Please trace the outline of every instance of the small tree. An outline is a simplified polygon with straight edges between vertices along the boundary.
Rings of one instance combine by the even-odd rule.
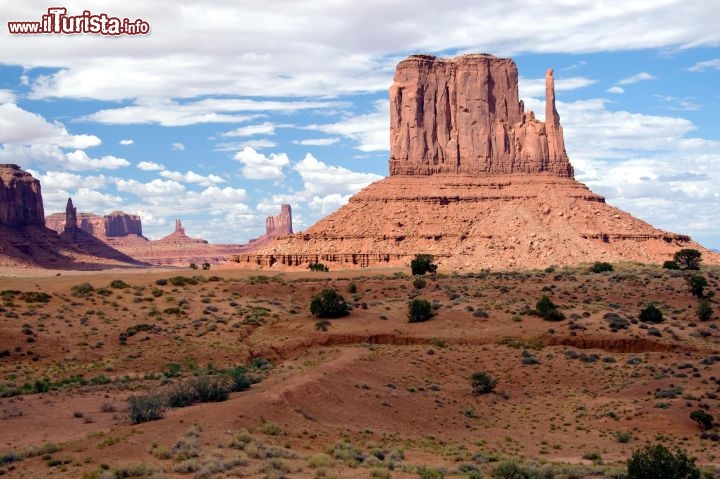
[[[429,254],[417,254],[410,264],[412,275],[424,275],[425,273],[429,273],[434,274],[437,270],[437,265],[433,263],[433,256]]]
[[[653,305],[649,305],[640,312],[639,317],[640,321],[644,322],[655,323],[661,323],[663,320],[663,316],[662,311]]]
[[[681,269],[694,270],[698,270],[700,265],[701,259],[702,254],[698,250],[694,249],[688,249],[686,248],[676,252],[674,256],[674,260],[678,265]]]
[[[700,479],[700,472],[695,464],[695,460],[687,457],[685,452],[679,450],[674,454],[662,445],[658,444],[653,445],[648,444],[642,448],[635,450],[627,462],[628,472],[628,479]]]
[[[664,269],[677,270],[679,269],[679,265],[675,261],[669,260],[668,260],[663,263],[663,267]]]
[[[713,313],[713,309],[711,306],[710,300],[706,299],[702,299],[699,303],[696,311],[699,321],[706,321],[710,319]]]
[[[424,299],[417,298],[412,300],[408,302],[408,321],[412,323],[415,322],[422,322],[427,320],[431,318],[432,314],[432,307],[430,302]]]
[[[555,305],[547,295],[543,295],[540,299],[536,304],[536,308],[537,314],[541,316],[544,319],[550,321],[559,321],[564,319],[564,315],[559,311],[557,305]]]
[[[319,318],[337,318],[349,314],[347,305],[342,295],[340,295],[335,289],[324,289],[318,294],[312,297],[310,306],[310,310],[313,315]]]
[[[198,267],[196,263],[192,262],[191,262],[189,266],[190,266],[190,268],[194,270],[198,269]]]
[[[705,277],[698,274],[694,274],[687,278],[688,284],[690,288],[692,294],[699,298],[704,298],[704,289],[708,283]]]
[[[472,390],[473,394],[478,395],[491,393],[495,388],[497,384],[497,380],[488,373],[483,371],[479,371],[473,373],[470,378],[470,383]]]
[[[714,419],[712,415],[703,410],[696,410],[690,413],[690,419],[694,421],[699,425],[702,430],[707,430],[712,429]]]
[[[209,262],[205,262],[203,263],[202,264],[202,269],[205,270],[209,270],[211,266]]]

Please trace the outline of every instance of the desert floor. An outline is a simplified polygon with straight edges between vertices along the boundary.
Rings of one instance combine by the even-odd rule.
[[[128,269],[97,272],[0,271],[0,474],[10,477],[110,478],[119,477],[482,477],[505,461],[554,472],[556,477],[618,477],[630,452],[649,441],[684,449],[710,472],[720,465],[720,450],[713,430],[703,435],[689,413],[702,408],[717,416],[720,390],[720,307],[713,297],[714,316],[707,322],[697,320],[698,299],[690,293],[685,272],[633,264],[616,264],[614,272],[592,273],[587,266],[530,271],[425,277],[426,285],[418,290],[408,268],[317,272],[165,269]],[[162,393],[200,377],[220,377],[227,368],[247,365],[247,375],[260,381],[220,402],[205,402],[166,410],[162,419],[131,425],[128,398]],[[337,289],[353,307],[348,316],[331,320],[327,331],[319,331],[309,309],[311,297],[327,287]],[[407,302],[415,297],[432,301],[435,315],[427,322],[408,323]],[[566,319],[552,323],[530,313],[543,294],[559,306]],[[494,393],[473,395],[468,378],[475,371],[486,371],[498,380]],[[639,311],[652,302],[666,318],[659,325],[638,322]],[[706,267],[700,271],[708,281],[706,292],[720,293],[720,267]]]

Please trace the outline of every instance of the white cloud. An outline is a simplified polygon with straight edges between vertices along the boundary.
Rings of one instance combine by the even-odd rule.
[[[66,154],[67,164],[67,168],[73,170],[113,169],[124,167],[130,165],[128,160],[110,155],[104,156],[98,159],[91,158],[82,150],[76,150]]]
[[[258,152],[250,146],[246,146],[243,150],[238,152],[234,155],[234,159],[244,164],[242,171],[243,176],[249,179],[278,179],[283,177],[283,167],[289,164],[289,158],[285,153],[275,154],[273,153],[268,156]]]
[[[620,80],[618,82],[619,85],[627,85],[637,83],[643,81],[653,80],[657,78],[656,77],[646,72],[641,72],[637,74]]]
[[[374,111],[366,114],[356,115],[349,115],[335,123],[325,124],[314,124],[302,127],[309,130],[321,131],[325,133],[342,135],[351,139],[358,143],[357,149],[364,151],[376,151],[389,150],[389,127],[390,121],[389,108],[389,104],[387,100],[375,101],[374,107]]]
[[[328,165],[318,160],[312,155],[308,153],[303,160],[294,165],[293,169],[299,173],[302,178],[304,185],[306,191],[314,195],[323,195],[356,193],[361,189],[373,182],[384,178],[378,174],[355,172],[343,167]]]
[[[545,78],[527,79],[521,77],[519,80],[519,91],[521,96],[528,96],[532,97],[545,95]],[[570,91],[586,87],[596,83],[598,81],[582,77],[572,77],[568,78],[555,78],[555,91]]]
[[[340,139],[336,137],[331,137],[329,138],[322,138],[312,139],[298,140],[292,142],[302,146],[330,146],[339,143]]]
[[[93,190],[97,190],[103,188],[107,183],[107,179],[104,175],[92,176],[85,176],[67,172],[48,171],[42,174],[33,171],[33,176],[37,178],[41,183],[44,195],[49,190],[63,190],[67,191],[74,190],[81,188],[85,188]]]
[[[225,182],[224,178],[211,174],[207,176],[204,176],[191,171],[184,173],[173,171],[161,171],[159,176],[179,182],[184,183],[198,184],[202,186],[212,186],[212,185]]]
[[[127,180],[123,179],[119,179],[116,184],[118,190],[131,193],[142,198],[149,197],[161,197],[171,195],[176,195],[185,193],[185,187],[176,181],[155,179],[146,184],[133,179]]]
[[[138,124],[158,124],[164,126],[183,126],[208,123],[240,123],[255,119],[261,116],[258,112],[292,113],[302,110],[308,110],[331,109],[346,106],[347,102],[314,100],[272,101],[262,101],[247,99],[221,98],[213,98],[180,103],[171,99],[142,100],[131,106],[116,108],[104,109],[82,117],[82,121],[121,125]]]
[[[130,139],[124,139],[119,141],[119,144],[125,146],[132,145],[134,144],[134,140]]]
[[[335,193],[323,196],[314,196],[308,203],[308,208],[316,214],[327,215],[335,211],[347,203],[352,195],[351,194],[343,195]]]
[[[0,104],[0,143],[19,145],[52,145],[64,148],[73,148],[82,149],[101,144],[100,138],[93,135],[71,135],[61,123],[57,122],[50,123],[41,116],[27,111],[11,103]]]
[[[172,144],[171,147],[173,151],[183,151],[185,150],[185,146],[184,144],[179,142],[176,142]]]
[[[692,67],[688,68],[689,71],[696,72],[702,72],[708,70],[720,70],[720,59],[712,59],[714,60],[703,61],[695,63]]]
[[[624,93],[624,89],[618,86],[614,86],[606,90],[608,93],[619,94],[620,94]]]
[[[221,134],[221,136],[226,137],[242,137],[258,135],[275,135],[275,125],[270,122],[265,122],[261,124],[250,125],[232,130]]]
[[[144,171],[160,171],[165,169],[164,165],[153,162],[146,161],[142,161],[137,164],[137,168]]]
[[[214,149],[216,151],[232,151],[241,150],[247,148],[251,148],[256,150],[276,147],[278,143],[267,139],[257,139],[255,140],[250,140],[239,142],[225,142],[217,144]]]
[[[7,103],[13,103],[13,105],[16,101],[16,97],[13,91],[6,89],[0,89],[0,104]]]

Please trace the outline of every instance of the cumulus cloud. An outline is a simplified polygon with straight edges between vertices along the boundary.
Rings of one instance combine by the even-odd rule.
[[[374,103],[374,110],[369,113],[357,115],[348,115],[339,121],[334,123],[306,125],[304,129],[320,131],[325,133],[345,136],[357,143],[356,148],[364,152],[389,150],[389,130],[388,126],[390,122],[389,105],[388,100],[379,100]]]
[[[85,151],[81,150],[76,150],[66,154],[67,164],[67,168],[73,170],[113,169],[124,167],[130,165],[130,162],[125,159],[116,157],[111,155],[107,155],[97,159],[89,157]]]
[[[555,78],[555,91],[569,91],[583,88],[595,84],[597,80],[581,77],[572,77],[568,78]],[[522,96],[544,96],[545,92],[545,78],[527,79],[521,77],[519,80],[519,91]]]
[[[185,146],[183,143],[179,142],[176,142],[171,145],[171,149],[174,151],[183,151],[185,150]]]
[[[643,81],[653,80],[657,78],[653,75],[646,72],[641,72],[635,75],[619,80],[618,83],[620,85],[627,85],[637,83]]]
[[[708,70],[720,70],[720,59],[712,59],[714,60],[703,61],[695,63],[692,67],[688,68],[689,71],[696,72],[702,72]]]
[[[293,169],[299,173],[302,179],[306,191],[314,195],[324,195],[341,194],[345,195],[356,192],[373,182],[384,178],[378,174],[355,172],[343,167],[329,165],[318,160],[312,155],[308,153],[303,160],[294,165]]]
[[[207,176],[204,176],[191,171],[184,173],[173,171],[161,171],[159,176],[179,182],[184,183],[198,184],[202,186],[211,186],[216,184],[225,182],[224,178],[211,174]]]
[[[99,145],[102,141],[94,135],[71,135],[60,122],[49,122],[40,115],[25,110],[12,103],[0,104],[0,143],[18,145],[51,145],[66,148],[82,149]]]
[[[298,140],[292,142],[302,146],[330,146],[339,143],[340,139],[336,137],[331,137],[329,138],[322,138],[310,139]]]
[[[228,137],[242,137],[258,135],[275,135],[275,125],[270,122],[265,122],[261,124],[249,125],[244,127],[240,127],[230,131],[221,134],[221,136]]]
[[[164,165],[153,162],[147,161],[142,161],[137,164],[137,168],[144,171],[160,171],[165,169]]]
[[[614,86],[606,90],[609,93],[618,94],[622,94],[624,93],[624,89],[622,87],[616,86]]]
[[[125,146],[132,145],[134,144],[134,140],[130,139],[124,139],[119,141],[119,144]]]
[[[273,153],[268,156],[258,152],[250,146],[246,146],[243,150],[238,152],[234,155],[234,159],[240,162],[244,165],[242,169],[243,176],[249,179],[278,179],[283,177],[283,168],[290,163],[288,156],[284,153],[277,154]]]

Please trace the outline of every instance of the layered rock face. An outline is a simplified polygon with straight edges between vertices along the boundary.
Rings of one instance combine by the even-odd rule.
[[[142,237],[142,226],[140,217],[137,215],[131,215],[118,210],[108,215],[102,216],[92,213],[76,213],[76,224],[78,228],[103,240],[110,238],[120,238],[132,235]],[[65,229],[67,222],[67,214],[58,213],[54,213],[45,218],[46,226],[60,233]]]
[[[116,211],[104,216],[104,228],[106,237],[123,237],[132,234],[139,236],[142,236],[142,229],[141,220],[138,215],[130,215],[121,211]]]
[[[279,215],[266,217],[266,236],[277,236],[291,234],[293,233],[292,226],[292,220],[291,205],[287,204],[283,204],[281,207],[281,211]]]
[[[40,182],[15,164],[0,164],[0,224],[11,226],[44,226],[45,222]]]
[[[363,189],[341,208],[300,234],[275,237],[268,245],[251,254],[242,254],[231,257],[243,267],[305,268],[309,262],[322,262],[342,268],[381,265],[407,266],[416,253],[433,254],[441,268],[465,271],[486,268],[533,268],[586,262],[627,260],[658,263],[668,259],[680,248],[698,248],[708,263],[720,263],[720,257],[690,240],[689,236],[664,232],[614,207],[573,178],[573,170],[565,150],[562,127],[555,105],[554,77],[551,69],[546,74],[546,122],[536,120],[532,111],[526,112],[518,96],[518,74],[514,61],[486,55],[467,55],[452,59],[440,59],[428,56],[411,56],[399,64],[390,91],[391,124],[390,176]]]
[[[390,89],[390,146],[390,175],[424,175],[437,173],[484,174],[543,173],[572,178],[573,170],[565,151],[559,116],[555,108],[554,81],[551,69],[546,76],[547,103],[545,123],[537,121],[532,112],[526,113],[518,93],[518,71],[512,59],[502,59],[489,55],[465,55],[451,60],[424,55],[414,55],[403,61],[397,67],[393,84]]]

